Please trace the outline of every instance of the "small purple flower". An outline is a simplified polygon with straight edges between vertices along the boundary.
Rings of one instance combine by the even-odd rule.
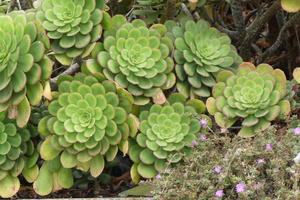
[[[162,178],[160,174],[158,174],[154,177],[157,179],[161,179]]]
[[[198,142],[194,141],[193,141],[191,145],[193,146],[193,147],[198,145]]]
[[[207,139],[205,135],[202,135],[198,138],[201,140],[206,140]]]
[[[215,196],[220,197],[224,196],[224,191],[223,190],[219,190],[215,192]]]
[[[214,170],[215,172],[219,174],[221,172],[222,168],[222,166],[217,166],[219,167],[215,167]]]
[[[257,183],[259,184],[254,184],[253,187],[255,190],[259,190],[261,188],[261,184]]]
[[[204,118],[203,118],[199,120],[200,123],[203,128],[207,128],[208,126],[208,120]]]
[[[261,159],[257,159],[257,162],[258,164],[265,163],[265,159],[263,158],[259,158]]]
[[[266,148],[267,150],[271,150],[272,148],[271,144],[266,144]]]
[[[246,185],[244,183],[240,183],[236,185],[236,189],[235,187],[237,193],[241,193],[245,192],[246,188]]]
[[[300,127],[298,127],[293,130],[294,131],[294,135],[300,135]]]

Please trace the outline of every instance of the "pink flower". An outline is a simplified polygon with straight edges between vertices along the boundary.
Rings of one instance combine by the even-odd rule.
[[[244,183],[240,183],[236,185],[236,189],[235,187],[237,193],[241,193],[245,192],[246,188],[246,185]]]
[[[300,127],[298,127],[293,130],[294,131],[294,135],[300,135]]]
[[[220,197],[224,196],[224,191],[223,190],[219,190],[215,192],[215,196]]]
[[[219,174],[221,172],[222,168],[222,166],[217,166],[219,167],[215,167],[214,170],[215,172]]]
[[[203,118],[199,120],[200,123],[203,128],[207,128],[208,126],[208,120],[204,118]]]
[[[198,138],[201,140],[206,140],[207,139],[205,135],[202,135]]]
[[[159,174],[158,174],[154,177],[157,179],[161,179],[161,175]]]
[[[257,159],[257,163],[260,164],[261,163],[265,163],[265,159],[263,158],[259,158],[261,159]]]
[[[271,144],[266,144],[266,148],[267,150],[271,150],[272,148]]]
[[[194,141],[193,141],[191,145],[193,146],[193,147],[198,145],[198,142]]]

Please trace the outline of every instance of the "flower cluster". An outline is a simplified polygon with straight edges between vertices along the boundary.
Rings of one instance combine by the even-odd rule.
[[[300,161],[300,149],[299,147],[300,137],[294,134],[294,127],[292,127],[290,132],[283,134],[274,127],[270,127],[262,134],[258,135],[252,140],[242,140],[237,138],[229,139],[226,137],[212,134],[204,141],[199,145],[195,147],[196,150],[190,158],[185,158],[187,164],[171,170],[158,180],[153,180],[157,188],[154,195],[167,200],[188,198],[189,199],[262,199],[267,198],[274,199],[284,197],[294,199],[295,195],[291,188],[295,175],[295,170],[298,170]],[[198,188],[196,192],[193,188]],[[271,182],[265,180],[272,180]]]

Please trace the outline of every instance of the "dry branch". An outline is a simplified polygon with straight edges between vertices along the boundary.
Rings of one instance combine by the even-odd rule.
[[[259,60],[259,62],[264,61],[268,56],[272,54],[280,47],[283,42],[284,37],[285,33],[285,31],[297,22],[300,21],[300,11],[299,11],[290,18],[283,26],[280,31],[278,36],[276,40],[271,47],[270,47],[264,52]]]

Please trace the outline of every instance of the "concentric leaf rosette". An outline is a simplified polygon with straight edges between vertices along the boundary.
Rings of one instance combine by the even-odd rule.
[[[212,27],[205,21],[201,20],[196,23],[191,20],[187,20],[179,24],[173,21],[167,21],[165,24],[169,31],[167,35],[172,38],[175,44],[175,49],[174,56],[176,63],[175,71],[178,79],[176,84],[178,91],[187,97],[192,97],[196,96],[208,98],[211,94],[211,89],[216,83],[216,74],[224,69],[233,70],[243,61],[238,55],[235,48],[231,43],[230,38],[225,34]]]
[[[102,10],[105,4],[105,0],[40,0],[36,7],[40,8],[37,12],[37,19],[41,21],[43,26],[47,30],[47,35],[50,39],[52,48],[58,61],[65,65],[70,65],[74,57],[84,57],[88,56],[94,47],[96,41],[102,36],[102,27],[101,23],[104,15],[107,16],[107,13],[104,14]]]
[[[128,148],[128,143],[127,139],[129,135],[135,134],[136,130],[136,121],[133,116],[127,114],[131,112],[133,99],[129,93],[122,89],[117,89],[113,83],[109,81],[100,81],[94,77],[81,73],[77,73],[74,77],[68,76],[60,76],[58,83],[58,92],[55,96],[54,100],[49,104],[48,110],[50,114],[42,119],[39,124],[39,131],[42,136],[46,136],[46,140],[42,143],[40,152],[41,156],[44,160],[49,161],[59,157],[63,168],[71,168],[75,167],[81,170],[90,172],[92,176],[96,177],[100,175],[105,165],[105,161],[112,161],[115,157],[119,149],[125,154]]]
[[[27,129],[26,127],[21,129],[17,127],[15,120],[8,119],[6,112],[1,112],[0,115],[0,187],[0,198],[7,198],[11,197],[17,193],[20,187],[20,182],[18,178],[19,175],[22,174],[28,182],[33,182],[36,178],[39,172],[39,169],[36,163],[39,156],[38,152],[35,150],[34,145],[31,138],[37,135],[37,131],[33,129]]]
[[[155,176],[160,172],[161,172],[170,164],[178,163],[182,160],[182,156],[189,155],[192,148],[192,143],[197,140],[200,134],[201,128],[199,121],[200,118],[205,118],[211,123],[209,118],[203,114],[205,111],[205,104],[200,100],[192,100],[186,101],[186,98],[181,95],[175,93],[170,96],[164,105],[152,105],[149,111],[142,111],[139,117],[140,122],[139,129],[139,133],[130,142],[129,155],[134,164],[131,170],[131,175],[134,182],[138,182],[140,176],[147,178],[151,178]]]
[[[100,65],[98,71],[100,71],[110,80],[114,81],[120,86],[127,89],[135,98],[135,104],[144,105],[148,103],[151,97],[162,94],[162,90],[171,88],[175,83],[175,74],[172,72],[174,64],[172,59],[170,56],[173,46],[172,42],[169,38],[165,37],[166,29],[162,24],[156,24],[149,28],[146,25],[142,20],[135,20],[131,23],[128,22],[124,16],[118,15],[112,18],[112,28],[104,33],[105,38],[103,45],[100,46],[98,50],[97,60]],[[87,66],[90,71],[94,71],[94,65],[90,66]]]
[[[22,127],[25,126],[30,116],[30,105],[38,105],[41,99],[46,81],[50,78],[53,62],[46,56],[47,50],[50,47],[49,42],[40,24],[34,18],[34,14],[29,12],[26,13],[22,11],[15,11],[5,15],[0,15],[0,86],[0,112],[5,111],[6,109],[15,107],[18,111],[17,122],[18,126]]]
[[[218,83],[213,87],[213,97],[208,98],[206,104],[209,113],[213,115],[218,125],[225,128],[231,127],[238,119],[243,119],[242,124],[243,128],[239,131],[239,135],[243,137],[253,137],[256,133],[264,130],[270,126],[271,122],[277,118],[281,119],[286,117],[290,111],[290,104],[288,100],[284,100],[286,93],[286,78],[284,72],[279,69],[273,69],[269,64],[261,64],[256,67],[250,63],[243,63],[239,66],[237,74],[227,71],[219,72],[217,79]]]

